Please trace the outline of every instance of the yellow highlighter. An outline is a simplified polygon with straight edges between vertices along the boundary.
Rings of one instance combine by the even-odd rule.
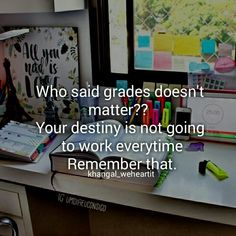
[[[210,161],[205,160],[199,163],[199,173],[202,173],[200,174],[205,175],[206,171],[207,168],[218,180],[223,180],[228,178],[229,176],[227,172],[225,170],[218,166],[216,164],[209,160]]]
[[[169,123],[170,112],[168,108],[164,108],[163,110],[162,119],[162,127],[164,128],[168,128],[166,127],[170,124]]]

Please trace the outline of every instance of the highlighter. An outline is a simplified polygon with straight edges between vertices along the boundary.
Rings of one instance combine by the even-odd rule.
[[[169,109],[169,121],[171,121],[171,108],[172,110],[171,102],[167,101],[165,103],[165,108]]]
[[[159,121],[159,110],[157,109],[153,109],[153,115],[152,120],[152,124],[157,125],[158,125]]]
[[[153,104],[152,100],[146,100],[146,104],[148,105],[149,113],[149,114],[152,119],[153,113]]]
[[[160,105],[160,101],[154,101],[154,109],[156,109],[160,110],[161,106]]]
[[[158,109],[159,113],[159,119],[161,119],[161,106],[160,101],[154,101],[154,109]]]
[[[218,166],[214,163],[211,161],[205,161],[207,160],[200,162],[199,165],[199,172],[203,175],[205,175],[206,171],[207,168],[218,180],[223,180],[229,177],[227,172],[225,170]]]
[[[160,110],[162,114],[163,112],[163,111],[165,104],[165,97],[161,96],[163,97],[158,97],[158,101],[160,102],[161,109]]]
[[[142,119],[142,123],[148,126],[150,125],[150,116],[149,109],[147,109],[146,112],[143,112]]]
[[[168,108],[164,108],[163,110],[162,119],[162,126],[163,128],[167,128],[167,127],[169,124],[169,109]]]

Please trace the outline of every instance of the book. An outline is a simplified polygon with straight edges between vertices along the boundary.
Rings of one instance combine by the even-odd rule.
[[[54,132],[50,134],[44,133],[39,133],[38,128],[35,126],[27,124],[14,121],[11,121],[1,128],[0,133],[0,157],[6,159],[11,159],[15,160],[28,162],[32,162],[36,161],[39,156],[45,149],[51,141],[55,136]]]
[[[82,125],[89,130],[98,127],[102,127],[105,131],[108,126],[111,132],[99,133],[75,133],[70,135],[64,142],[67,145],[74,144],[74,151],[63,150],[62,145],[60,145],[50,153],[51,168],[52,172],[57,172],[67,174],[103,179],[108,179],[127,182],[129,183],[153,186],[156,184],[161,172],[159,168],[148,168],[146,161],[148,159],[162,163],[168,159],[169,153],[165,147],[163,151],[150,150],[148,153],[144,143],[149,144],[155,141],[161,144],[170,142],[166,133],[159,134],[141,133],[140,127],[135,127],[136,131],[135,134],[128,134],[120,122],[113,120],[106,120]],[[120,168],[123,162],[130,163],[141,163],[139,168],[131,168],[130,165],[125,170]],[[69,163],[71,159],[85,166],[85,168],[74,168],[75,166],[70,167]],[[91,146],[99,146],[105,144],[110,145],[111,149],[95,150]],[[143,145],[144,149],[140,150],[131,149],[131,145]],[[126,150],[117,150],[117,146],[126,146]],[[116,127],[119,132],[111,131],[111,127]],[[99,164],[106,166],[105,168],[101,167]],[[91,163],[94,165],[87,165],[87,163]]]

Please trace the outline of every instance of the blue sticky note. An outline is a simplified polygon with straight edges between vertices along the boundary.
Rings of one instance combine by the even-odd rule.
[[[116,87],[119,91],[119,89],[123,89],[127,90],[128,88],[128,81],[126,80],[116,80]]]
[[[216,41],[213,39],[206,40],[208,39],[203,39],[201,43],[202,49],[202,54],[213,54],[215,53],[216,45]]]
[[[149,48],[150,46],[150,36],[148,35],[139,35],[138,38],[138,47],[141,48]]]
[[[152,69],[153,67],[153,52],[151,51],[136,51],[135,54],[135,68],[146,69]]]

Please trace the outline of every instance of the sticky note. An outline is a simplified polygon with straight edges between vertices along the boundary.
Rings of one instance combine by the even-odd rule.
[[[162,70],[160,69],[167,70],[171,70],[172,68],[172,54],[169,52],[155,52],[154,55],[154,69],[155,69]]]
[[[135,68],[146,69],[152,69],[153,67],[153,52],[151,51],[146,51],[136,50],[135,55]]]
[[[186,61],[184,56],[173,56],[172,59],[172,70],[174,71],[185,72],[189,69],[188,68],[186,65]]]
[[[183,35],[179,36],[174,36],[174,47],[173,51],[175,55],[184,56],[184,55],[188,56],[200,56],[201,47],[200,46],[200,38],[197,36],[190,36]]]
[[[147,90],[148,88],[150,92],[154,92],[155,90],[155,83],[153,82],[145,82],[144,80],[143,85],[143,89],[147,88]]]
[[[124,89],[127,90],[128,88],[128,81],[126,80],[116,80],[116,88],[120,89]]]
[[[171,90],[176,89],[180,90],[181,89],[181,85],[179,84],[169,84],[169,87]]]
[[[167,89],[169,85],[164,83],[156,83],[156,88],[161,88],[162,86],[162,89]]]
[[[208,39],[210,40],[204,39],[203,39],[201,43],[202,53],[203,54],[213,54],[215,53],[216,45],[216,41],[213,39]]]
[[[138,48],[149,48],[150,46],[150,36],[148,35],[139,35],[138,38]]]
[[[155,33],[153,39],[153,45],[154,51],[161,51],[168,52],[172,52],[173,48],[173,36],[171,34]]]

